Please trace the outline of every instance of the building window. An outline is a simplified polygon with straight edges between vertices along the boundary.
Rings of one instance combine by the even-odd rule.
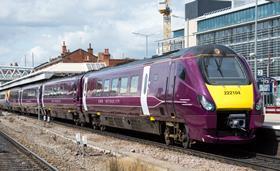
[[[255,9],[256,8],[252,7],[247,9],[230,13],[212,18],[206,19],[198,22],[198,31],[200,32],[204,31],[218,28],[242,23],[247,22],[254,21],[255,17]],[[280,14],[280,3],[266,3],[268,4],[259,5],[258,10],[258,18],[261,19],[271,16],[278,15]]]

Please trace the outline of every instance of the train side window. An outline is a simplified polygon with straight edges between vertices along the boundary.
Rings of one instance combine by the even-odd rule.
[[[118,85],[119,79],[118,78],[114,78],[113,80],[112,78],[112,82],[111,85],[112,83],[111,88],[112,95],[116,95],[118,91]]]
[[[130,86],[130,93],[136,93],[138,88],[138,84],[139,76],[133,76],[131,77]]]
[[[23,90],[22,95],[22,99],[27,99],[27,90]]]
[[[120,93],[123,93],[121,94],[126,93],[127,93],[128,85],[128,78],[127,77],[123,77],[119,80],[121,80],[120,83]]]
[[[182,65],[184,64],[179,63],[177,67],[177,71],[176,75],[182,80],[185,80],[186,76],[186,71],[184,66]]]
[[[0,98],[1,100],[5,99],[5,95],[4,94],[0,94]]]
[[[110,86],[110,80],[105,80],[103,86],[104,86],[104,90],[102,91],[106,92],[109,92]]]
[[[96,91],[95,95],[98,96],[100,96],[102,92],[103,86],[103,84],[101,80],[99,80],[95,83],[97,83],[96,86]]]
[[[91,97],[94,96],[95,92],[95,88],[94,90],[96,83],[95,85],[95,80],[91,78],[87,80],[89,81],[88,82],[86,86],[88,86],[86,88],[87,92],[87,96]]]
[[[103,91],[102,96],[108,96],[109,95],[110,87],[110,80],[104,80],[103,83]]]
[[[27,91],[26,89],[26,94],[27,92],[26,97],[27,99],[31,99],[36,97],[36,90],[32,89],[28,89]]]
[[[72,83],[71,85],[70,83],[71,89],[71,90],[69,94],[73,96],[76,96],[77,91],[76,93],[77,86],[76,83]]]
[[[53,97],[54,95],[54,87],[50,87],[50,95],[48,96]]]

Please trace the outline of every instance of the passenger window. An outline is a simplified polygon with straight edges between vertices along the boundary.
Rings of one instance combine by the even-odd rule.
[[[104,92],[109,92],[110,86],[110,80],[105,80],[103,85],[104,87]]]
[[[128,78],[127,77],[123,77],[122,79],[121,77],[120,89],[120,93],[127,93],[128,83]]]
[[[138,82],[139,76],[133,76],[132,78],[131,76],[130,89],[130,93],[136,93],[138,88]]]
[[[29,99],[36,98],[36,90],[32,89],[30,89],[26,91],[26,95],[27,93],[26,98]]]
[[[96,91],[95,95],[97,96],[100,96],[102,91],[103,86],[101,85],[103,84],[102,81],[99,80],[95,83],[97,83],[96,86],[96,90],[95,93]]]
[[[112,84],[111,89],[112,93],[117,93],[118,91],[118,84],[119,80],[120,79],[116,78],[112,80]]]
[[[179,65],[178,63],[177,69],[177,73],[176,74],[181,80],[185,80],[186,76],[186,71],[184,66],[180,63]]]

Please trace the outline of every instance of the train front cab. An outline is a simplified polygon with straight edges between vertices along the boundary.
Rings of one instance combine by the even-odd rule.
[[[193,67],[189,74],[196,76],[195,80],[197,85],[195,85],[197,102],[193,102],[190,112],[183,116],[188,129],[190,139],[196,140],[209,143],[245,143],[251,141],[255,136],[255,130],[262,125],[264,118],[262,111],[262,106],[261,97],[255,85],[255,82],[248,65],[244,59],[231,51],[230,55],[218,48],[213,48],[210,51],[202,53],[204,55],[198,55],[193,59],[198,63],[197,67]],[[227,49],[222,50],[227,51]],[[195,97],[190,98],[195,99]]]

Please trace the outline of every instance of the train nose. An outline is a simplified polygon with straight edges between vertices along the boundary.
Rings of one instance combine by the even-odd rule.
[[[254,105],[254,97],[253,86],[252,84],[250,85],[238,85],[240,86],[228,85],[222,86],[218,85],[212,86],[214,85],[207,85],[207,87],[215,103],[217,111],[218,110],[238,110],[243,109],[248,110],[248,109],[252,110]]]

